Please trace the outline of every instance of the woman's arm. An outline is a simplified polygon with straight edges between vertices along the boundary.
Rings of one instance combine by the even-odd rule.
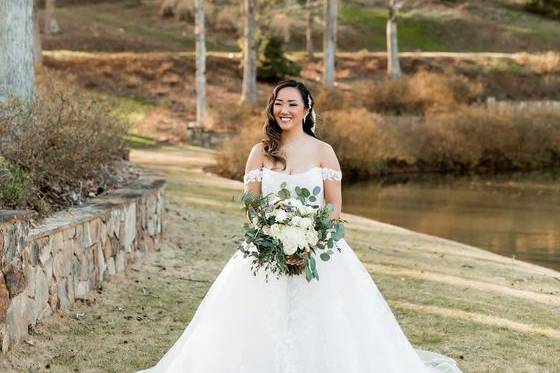
[[[248,175],[252,171],[261,169],[263,167],[265,155],[263,146],[262,142],[258,144],[254,145],[248,157],[245,168],[245,175]],[[261,185],[262,185],[260,177],[256,179],[252,179],[244,183],[244,191],[252,194],[258,197],[261,193]]]
[[[321,153],[322,166],[324,173],[323,181],[324,189],[325,203],[333,205],[335,209],[330,213],[330,218],[337,220],[340,218],[342,203],[341,181],[339,177],[336,177],[332,171],[329,176],[329,170],[337,171],[334,173],[340,173],[340,166],[336,154],[330,145],[325,143],[322,148]]]

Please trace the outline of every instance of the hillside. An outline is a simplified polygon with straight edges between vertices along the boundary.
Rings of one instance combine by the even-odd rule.
[[[525,12],[522,8],[523,0],[457,0],[449,1],[409,0],[402,10],[399,22],[399,40],[401,51],[430,51],[503,52],[560,50],[560,22],[547,19]],[[193,22],[186,13],[187,21],[180,21],[174,18],[161,18],[158,13],[160,0],[114,0],[110,1],[90,1],[86,4],[74,1],[61,2],[57,16],[63,32],[52,36],[44,36],[43,45],[45,49],[62,49],[88,51],[187,51],[194,49]],[[366,49],[370,51],[382,51],[385,47],[385,30],[386,14],[382,0],[340,1],[338,41],[338,51],[356,51]],[[212,51],[238,51],[239,28],[240,24],[239,5],[232,1],[207,2],[208,49]],[[286,12],[284,8],[272,8],[267,14],[261,13],[259,21],[274,33],[289,37],[288,50],[304,50],[305,13],[298,9]],[[316,8],[314,43],[317,49],[321,46],[320,9]]]

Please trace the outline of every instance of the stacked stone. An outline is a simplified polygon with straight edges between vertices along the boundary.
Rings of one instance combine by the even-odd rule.
[[[0,339],[2,351],[6,351],[12,345],[27,335],[29,328],[46,319],[59,309],[66,308],[78,299],[85,299],[91,291],[97,289],[114,274],[125,270],[128,265],[142,258],[147,252],[155,249],[161,237],[164,196],[164,182],[160,179],[138,184],[134,189],[122,190],[108,197],[98,199],[85,206],[62,212],[46,219],[38,227],[30,228],[30,213],[11,214],[11,218],[0,219]]]

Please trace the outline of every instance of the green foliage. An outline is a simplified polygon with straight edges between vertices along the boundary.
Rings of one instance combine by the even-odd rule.
[[[73,86],[64,83],[53,75],[45,77],[36,100],[29,106],[16,101],[0,104],[0,155],[8,166],[5,179],[11,181],[11,190],[20,191],[4,195],[4,200],[0,208],[14,206],[33,209],[42,212],[64,207],[80,201],[90,192],[93,185],[106,187],[111,175],[110,166],[114,160],[127,157],[128,152],[125,147],[125,136],[129,127],[113,115],[109,107],[86,98]],[[28,183],[32,184],[32,188],[21,188]],[[32,189],[34,192],[32,196],[24,191]]]
[[[318,255],[323,261],[327,261],[334,252],[332,248],[342,251],[335,243],[344,237],[343,220],[332,220],[329,214],[335,209],[330,204],[321,206],[312,204],[321,191],[321,187],[316,186],[311,193],[307,188],[296,186],[292,194],[287,188],[287,183],[283,182],[280,186],[280,190],[276,193],[263,196],[258,196],[245,192],[240,196],[250,223],[244,224],[244,237],[237,249],[252,260],[251,269],[255,275],[262,268],[265,272],[265,278],[268,280],[270,274],[279,275],[294,275],[303,273],[307,281],[314,279],[320,280],[314,255]],[[305,247],[299,245],[294,253],[285,254],[283,239],[271,232],[275,228],[282,229],[287,226],[298,227],[296,220],[302,218],[309,219],[311,225],[304,228],[309,233],[314,232],[316,241]],[[283,218],[277,218],[278,214],[284,214]],[[300,264],[294,264],[293,260],[297,260]]]
[[[259,44],[259,48],[257,74],[257,78],[260,80],[270,82],[276,82],[284,79],[288,76],[299,76],[301,67],[286,57],[283,50],[283,39],[276,36],[272,36],[270,37],[263,37]]]
[[[11,164],[0,158],[0,209],[22,209],[26,207],[27,201],[33,197],[33,184],[31,179],[20,167]]]
[[[528,11],[550,18],[560,20],[560,0],[530,0],[526,3],[524,8]]]

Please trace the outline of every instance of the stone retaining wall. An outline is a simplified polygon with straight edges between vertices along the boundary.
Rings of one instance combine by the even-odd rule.
[[[0,211],[0,347],[3,352],[27,335],[29,330],[58,310],[70,306],[75,300],[87,298],[89,292],[98,288],[114,274],[125,270],[127,266],[144,256],[147,252],[156,248],[162,233],[164,194],[165,183],[162,179],[145,178],[136,182],[134,186],[117,191],[109,196],[96,199],[86,205],[57,213],[34,226],[31,212],[13,211]]]

